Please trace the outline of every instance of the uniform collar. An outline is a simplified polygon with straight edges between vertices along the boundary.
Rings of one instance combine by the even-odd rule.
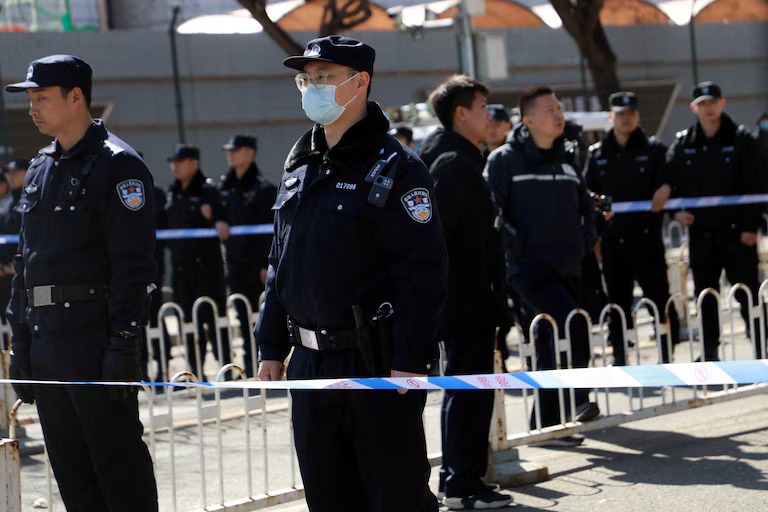
[[[204,184],[206,183],[207,179],[199,168],[198,171],[190,183],[186,190],[182,189],[181,183],[179,180],[175,180],[171,187],[171,191],[177,193],[179,192],[191,195],[198,193],[202,190]]]
[[[643,131],[638,127],[629,137],[624,149],[637,150],[643,149],[647,144],[647,139]],[[603,143],[603,147],[609,152],[618,153],[621,149],[616,138],[614,130],[612,128],[606,136]]]
[[[224,180],[223,186],[229,188],[239,186],[239,185],[248,186],[260,175],[260,171],[254,161],[246,171],[241,178],[238,179],[234,168],[230,168]]]
[[[72,158],[85,151],[91,148],[99,146],[110,137],[102,119],[94,119],[82,139],[75,144],[69,151],[64,151],[61,146],[58,140],[54,140],[52,144],[40,150],[40,153],[53,157]]]
[[[339,167],[353,166],[356,161],[361,160],[368,156],[373,149],[372,144],[376,144],[378,138],[384,138],[389,128],[389,123],[378,104],[368,101],[366,116],[346,131],[337,145],[329,150],[327,144],[322,126],[315,124],[311,130],[302,135],[291,150],[284,166],[285,170],[289,172],[311,161],[318,160],[324,157]]]
[[[738,127],[730,117],[726,113],[722,113],[721,118],[721,123],[720,127],[712,139],[722,145],[732,144],[735,139],[735,134]],[[689,130],[687,136],[687,143],[695,145],[702,145],[707,142],[707,138],[698,120]]]

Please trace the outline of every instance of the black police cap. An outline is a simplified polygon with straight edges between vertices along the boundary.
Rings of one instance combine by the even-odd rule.
[[[228,151],[237,149],[245,147],[248,148],[257,149],[257,139],[253,136],[238,134],[231,136],[227,143],[223,147],[223,149]]]
[[[392,136],[399,136],[405,139],[407,144],[413,142],[413,131],[411,128],[404,126],[401,126],[390,129],[388,133]]]
[[[621,91],[616,93],[610,94],[609,101],[612,111],[619,112],[631,109],[637,109],[638,105],[638,99],[633,92]]]
[[[311,40],[307,44],[303,55],[289,57],[282,62],[285,66],[296,70],[303,71],[305,65],[310,62],[327,62],[347,66],[358,71],[365,71],[372,77],[375,57],[375,49],[358,40],[344,36],[332,35]]]
[[[8,171],[27,170],[29,166],[29,160],[19,159],[14,159],[4,165],[3,169],[6,173]]]
[[[722,92],[719,86],[710,81],[706,81],[698,84],[694,87],[692,95],[693,97],[692,103],[695,104],[701,101],[709,99],[718,99],[722,98]]]
[[[79,58],[69,55],[52,55],[33,61],[29,66],[25,81],[6,86],[6,92],[22,92],[28,89],[51,87],[57,86],[70,89],[77,87],[81,89],[87,98],[91,97],[92,79],[92,70],[90,66]]]
[[[510,118],[509,114],[503,104],[492,104],[487,107],[492,119],[498,121],[506,122],[510,122]]]
[[[197,147],[184,145],[177,145],[172,156],[168,157],[166,161],[179,161],[189,159],[199,160],[200,156],[200,151]]]

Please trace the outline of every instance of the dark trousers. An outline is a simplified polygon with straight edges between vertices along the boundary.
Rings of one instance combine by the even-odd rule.
[[[713,231],[697,230],[693,225],[690,232],[690,262],[693,273],[696,297],[705,289],[711,287],[719,292],[719,282],[721,271],[725,269],[726,277],[732,284],[743,283],[751,290],[754,304],[758,297],[758,259],[756,246],[749,247],[741,243],[739,231],[731,229]],[[717,359],[720,334],[718,319],[719,306],[713,297],[708,297],[702,304],[703,337],[705,348],[705,360]],[[747,329],[756,335],[758,359],[762,357],[759,339],[759,322],[749,326],[749,305],[745,293],[740,291],[735,295],[741,306],[741,314],[747,325]]]
[[[182,307],[187,321],[193,320],[193,304],[199,297],[208,296],[216,303],[219,316],[223,316],[225,312],[225,289],[222,263],[218,262],[219,267],[207,269],[198,266],[186,267],[175,266],[173,278],[174,299]],[[198,364],[202,368],[207,350],[207,342],[211,343],[213,354],[221,366],[231,362],[231,356],[228,329],[220,329],[222,355],[220,354],[217,340],[213,310],[209,305],[205,304],[199,308],[197,331],[196,336],[190,335],[186,336],[187,355],[190,370],[202,380],[205,374],[198,375]],[[200,362],[196,357],[199,350]]]
[[[296,447],[307,503],[311,512],[438,512],[437,500],[428,487],[430,468],[427,458],[422,415],[426,399],[426,393],[410,391],[403,395],[387,390],[378,391],[292,391],[294,432]],[[359,353],[352,350],[318,353],[298,346],[294,351],[288,369],[288,379],[323,378],[366,375]]]
[[[658,309],[660,323],[666,322],[665,307],[670,295],[664,249],[660,234],[650,230],[646,233],[638,233],[632,236],[604,238],[602,245],[603,271],[610,301],[621,307],[624,313],[628,329],[633,327],[632,307],[634,298],[633,293],[635,281],[641,286],[644,295],[655,303]],[[619,314],[612,310],[610,317],[610,339],[613,349],[615,364],[620,365],[626,364],[622,326]],[[669,323],[673,346],[679,342],[679,322],[676,309],[671,306],[669,312]],[[661,337],[663,362],[668,363],[669,359],[667,343],[667,335]]]
[[[106,388],[94,386],[67,386],[35,385],[35,396],[41,425],[51,464],[67,512],[154,512],[158,510],[157,492],[152,462],[147,448],[142,439],[143,427],[139,419],[138,403],[135,395],[123,400],[110,399]],[[31,345],[31,366],[33,378],[47,380],[100,380],[106,333],[95,329],[74,329],[69,331],[34,336]]]
[[[228,265],[228,283],[231,294],[242,294],[249,300],[253,313],[259,309],[259,296],[264,290],[260,275],[260,269],[252,265],[230,261]],[[243,339],[245,372],[250,377],[254,375],[253,355],[258,353],[258,349],[253,352],[251,344],[253,327],[247,313],[247,309],[242,301],[236,301],[234,305],[241,328]]]
[[[483,488],[482,478],[485,474],[488,463],[488,440],[494,401],[494,391],[480,391],[446,390],[441,411],[441,421],[443,464],[440,471],[446,497],[464,497],[474,494]],[[445,340],[446,364],[445,375],[465,375],[479,373],[485,374],[493,373],[494,326],[477,328],[463,334],[458,334]]]
[[[527,331],[534,317],[540,313],[547,313],[553,317],[558,327],[560,338],[565,338],[565,321],[569,313],[578,306],[578,299],[580,292],[580,276],[562,276],[554,269],[531,266],[524,268],[511,276],[512,285],[517,291],[521,298]],[[547,321],[539,323],[533,334],[536,348],[536,362],[538,370],[554,369],[557,361],[552,330]],[[575,368],[586,368],[591,358],[588,334],[584,320],[578,317],[571,322],[572,363]],[[558,390],[538,390],[542,427],[561,424]],[[589,402],[589,389],[576,389],[575,394],[576,407]],[[567,389],[564,393],[566,415],[570,416],[570,402]],[[567,360],[564,352],[560,357],[561,363],[565,368]],[[534,409],[531,418],[531,428],[536,426]]]

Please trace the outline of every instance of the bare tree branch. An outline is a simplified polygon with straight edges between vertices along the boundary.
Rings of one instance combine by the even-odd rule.
[[[348,30],[367,21],[371,17],[372,11],[368,0],[327,0],[320,29],[320,36],[336,34],[344,30]]]
[[[266,0],[238,0],[240,4],[250,12],[254,19],[259,22],[269,37],[289,56],[303,54],[304,47],[297,42],[285,31],[269,18],[266,11]]]

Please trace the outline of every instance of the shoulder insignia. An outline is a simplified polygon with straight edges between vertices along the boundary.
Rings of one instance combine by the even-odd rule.
[[[121,182],[116,186],[117,192],[121,202],[127,209],[134,211],[140,210],[145,203],[144,185],[140,180],[134,179],[130,179]]]
[[[415,188],[405,193],[401,198],[401,202],[409,216],[413,220],[420,223],[426,223],[431,220],[433,207],[432,206],[429,191],[425,188]]]

